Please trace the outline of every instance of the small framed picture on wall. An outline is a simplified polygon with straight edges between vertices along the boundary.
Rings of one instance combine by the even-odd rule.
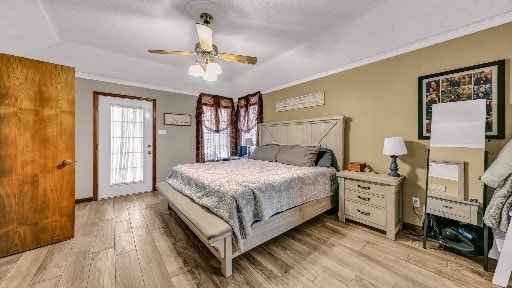
[[[504,139],[505,135],[505,105],[504,101],[505,77],[505,60],[498,60],[500,61],[491,62],[424,76],[418,77],[418,139],[430,139],[432,115],[432,106],[439,103],[444,103],[464,101],[470,101],[480,99],[486,99],[486,122],[485,129],[487,138],[500,139]]]
[[[164,113],[164,125],[184,126],[191,126],[191,115],[189,114],[182,114],[168,113]]]

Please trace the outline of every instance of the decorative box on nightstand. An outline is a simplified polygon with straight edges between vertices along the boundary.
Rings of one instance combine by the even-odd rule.
[[[380,174],[361,172],[341,171],[336,174],[339,180],[339,220],[343,222],[347,219],[355,221],[386,231],[387,238],[394,240],[396,232],[401,228],[402,222],[402,186],[406,176],[392,177],[385,174]]]

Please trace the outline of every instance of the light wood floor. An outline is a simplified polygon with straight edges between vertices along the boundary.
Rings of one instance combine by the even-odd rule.
[[[318,217],[234,259],[233,264],[233,276],[227,280],[221,275],[218,261],[208,250],[173,213],[168,212],[166,202],[156,193],[147,193],[76,205],[76,230],[74,239],[0,259],[0,287],[263,287],[491,287],[492,273],[483,271],[478,263],[442,250],[426,250],[419,248],[419,244],[401,235],[396,241],[389,240],[382,234],[355,224],[344,224],[324,216]]]

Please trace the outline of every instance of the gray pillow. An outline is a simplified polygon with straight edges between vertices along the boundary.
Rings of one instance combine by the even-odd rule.
[[[317,157],[316,162],[316,166],[327,167],[332,167],[333,156],[333,152],[331,149],[327,148],[319,148]]]
[[[265,144],[267,145],[257,146],[251,154],[250,159],[266,161],[271,162],[276,162],[276,156],[278,153],[280,149],[280,145],[274,144]]]
[[[276,157],[277,162],[285,164],[303,167],[311,167],[315,166],[316,161],[319,147],[312,147],[297,145],[291,146],[284,146],[279,152]]]

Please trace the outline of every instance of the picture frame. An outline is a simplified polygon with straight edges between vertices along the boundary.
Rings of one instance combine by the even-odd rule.
[[[459,161],[436,161],[432,160],[429,164],[428,183],[427,195],[438,198],[459,201],[464,201],[465,185],[465,162]]]
[[[164,125],[184,126],[191,126],[191,115],[189,114],[184,114],[168,113],[164,113]]]
[[[495,61],[448,71],[418,77],[418,139],[430,139],[432,109],[432,105],[439,103],[443,103],[474,100],[479,99],[486,99],[486,138],[491,139],[505,139],[505,60]]]

